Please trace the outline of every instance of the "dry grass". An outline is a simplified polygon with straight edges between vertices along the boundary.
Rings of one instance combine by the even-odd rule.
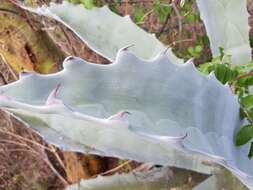
[[[8,113],[1,111],[0,114],[1,121],[0,124],[1,127],[0,132],[0,158],[1,162],[0,167],[0,189],[17,190],[29,189],[29,190],[62,189],[63,183],[61,180],[60,168],[57,172],[57,161],[51,162],[48,156],[47,150],[53,151],[42,141],[40,137],[29,129],[25,128],[22,123],[10,116]]]

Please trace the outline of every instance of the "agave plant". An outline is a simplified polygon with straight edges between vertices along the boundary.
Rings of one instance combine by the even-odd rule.
[[[67,190],[78,190],[82,189],[87,190],[117,190],[121,189],[130,190],[143,190],[166,189],[168,186],[169,178],[168,173],[169,175],[169,169],[167,168],[158,168],[150,171],[144,172],[137,172],[126,174],[118,174],[111,176],[101,177],[103,176],[98,176],[97,178],[88,180],[82,180],[79,184],[75,184],[70,186],[65,189]]]
[[[157,39],[154,34],[150,34],[146,32],[142,29],[136,26],[136,24],[131,20],[129,16],[121,17],[110,11],[110,9],[106,6],[99,8],[94,8],[91,10],[87,10],[81,5],[74,5],[66,1],[61,4],[57,4],[51,3],[51,7],[43,7],[35,9],[24,7],[23,8],[35,13],[53,18],[62,23],[72,30],[92,49],[99,54],[108,59],[112,61],[115,60],[118,50],[123,47],[128,46],[134,44],[132,49],[138,56],[143,58],[148,59],[155,57],[155,56],[167,47]],[[166,53],[173,61],[182,63],[183,61],[175,56],[169,48]]]
[[[251,50],[249,42],[249,28],[248,21],[247,2],[246,0],[236,1],[238,0],[213,0],[197,0],[197,4],[199,8],[201,17],[204,22],[210,42],[211,49],[214,56],[219,56],[219,48],[223,48],[227,54],[232,55],[232,64],[245,64],[251,61]]]
[[[241,124],[239,116],[239,105],[236,98],[231,92],[228,86],[224,86],[216,80],[215,75],[202,76],[191,62],[181,65],[172,64],[165,55],[161,55],[152,61],[143,61],[123,49],[119,53],[115,63],[108,65],[97,65],[86,62],[78,58],[68,58],[64,63],[64,70],[56,74],[42,75],[34,73],[23,73],[19,81],[2,87],[1,106],[6,108],[31,126],[48,141],[57,145],[64,149],[134,160],[167,166],[175,166],[190,169],[204,173],[210,173],[214,170],[207,165],[201,164],[205,161],[219,164],[229,169],[247,184],[251,183],[251,178],[247,177],[251,170],[251,161],[245,156],[247,149],[234,147],[233,137]],[[205,104],[208,98],[208,106]]]
[[[222,173],[224,168],[228,170],[239,179],[248,187],[252,189],[253,185],[253,170],[252,161],[246,157],[248,146],[234,147],[234,137],[243,123],[239,116],[240,105],[228,85],[222,85],[215,77],[213,73],[207,76],[202,75],[195,67],[191,60],[184,64],[169,51],[156,39],[137,27],[128,18],[122,18],[113,14],[106,8],[97,8],[93,10],[85,10],[79,6],[70,5],[66,2],[62,5],[53,4],[48,8],[33,10],[25,8],[33,12],[49,16],[65,24],[72,29],[97,52],[114,61],[108,65],[96,65],[75,57],[69,57],[63,62],[64,69],[58,73],[46,75],[26,72],[21,73],[19,81],[1,87],[0,106],[6,109],[34,129],[49,142],[54,144],[65,150],[76,151],[139,161],[165,166],[174,166],[209,174]],[[210,26],[207,30],[210,35],[215,37],[210,37],[213,53],[215,53],[217,46],[225,46],[225,51],[233,54],[235,65],[239,61],[247,61],[248,55],[244,58],[240,58],[241,54],[231,49],[237,49],[237,42],[226,45],[215,29]],[[241,21],[247,18],[245,1],[234,1],[230,3],[237,6],[233,13],[238,15],[242,13]],[[142,33],[143,40],[132,34],[122,32],[120,36],[115,35],[119,40],[107,39],[111,31],[125,31],[128,26],[138,35]],[[115,19],[111,28],[107,29],[100,20],[102,14],[104,18]],[[207,20],[203,2],[199,0],[199,7],[203,18],[206,23],[214,21]],[[88,15],[92,15],[93,22],[87,28],[79,24],[80,20],[85,23],[89,21]],[[86,13],[85,19],[79,16],[74,18],[70,15],[79,11]],[[120,47],[136,43],[135,47],[120,49],[116,55],[115,53]],[[214,1],[209,11],[216,11],[218,1]],[[220,189],[222,184],[212,184],[214,188]],[[248,52],[248,46],[242,50]],[[146,61],[142,58],[154,58]],[[111,182],[115,179],[109,178]],[[89,189],[84,185],[84,189]]]

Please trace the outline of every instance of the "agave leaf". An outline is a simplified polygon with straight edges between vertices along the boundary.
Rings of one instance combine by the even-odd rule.
[[[232,64],[243,64],[248,63],[251,59],[251,49],[249,43],[249,30],[248,19],[249,15],[247,11],[247,0],[197,0],[197,4],[200,11],[201,18],[204,22],[210,41],[211,48],[213,56],[218,56],[220,53],[219,47],[223,47],[226,54],[232,55]]]
[[[228,169],[248,186],[252,186],[253,164],[247,157],[247,146],[236,147],[233,142],[234,136],[242,124],[239,115],[239,105],[236,97],[231,92],[229,87],[218,82],[214,75],[205,76],[199,73],[192,62],[181,65],[171,63],[166,55],[160,54],[155,60],[147,61],[138,58],[124,48],[118,54],[115,62],[109,65],[98,65],[89,63],[78,58],[70,57],[63,62],[64,70],[55,74],[43,75],[32,73],[24,73],[19,81],[7,85],[0,88],[3,93],[0,97],[0,105],[18,116],[43,136],[47,140],[65,149],[135,160],[142,162],[150,162],[155,164],[175,166],[211,174],[216,164]],[[72,142],[72,145],[66,143],[65,139]],[[207,162],[212,164],[202,164]]]
[[[220,189],[216,188],[217,187],[212,184],[217,184],[217,179],[215,175],[214,175],[210,177],[203,182],[197,186],[192,189],[195,190],[204,190],[202,189],[209,190],[218,190]]]
[[[94,51],[112,61],[115,60],[116,55],[120,48],[133,44],[132,50],[136,55],[145,59],[154,58],[159,52],[165,51],[166,47],[156,38],[154,34],[149,34],[135,24],[129,16],[122,17],[114,13],[106,6],[99,8],[94,7],[90,10],[84,8],[83,5],[75,5],[65,1],[61,4],[51,3],[49,7],[43,7],[35,9],[24,7],[23,8],[36,13],[50,17],[59,21],[65,25],[74,32]],[[183,61],[175,56],[169,48],[166,53],[169,58],[174,62],[183,63]]]
[[[229,172],[229,171],[221,169],[220,171],[213,175],[208,178],[199,184],[195,186],[192,190],[219,190],[223,189],[236,190],[248,190],[248,188],[238,181],[238,179]]]
[[[170,172],[168,168],[156,168],[150,171],[140,172],[133,172],[126,174],[116,174],[112,176],[99,176],[95,179],[83,180],[78,184],[75,184],[70,186],[65,189],[68,190],[122,190],[157,190],[161,190],[168,189],[169,179]]]

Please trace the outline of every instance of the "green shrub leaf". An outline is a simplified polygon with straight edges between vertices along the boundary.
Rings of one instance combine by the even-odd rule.
[[[236,145],[239,146],[246,144],[253,136],[253,127],[251,125],[247,125],[243,127],[242,127],[238,133],[236,137]]]
[[[247,96],[246,96],[242,98],[241,99],[241,104],[245,107],[249,107],[253,105],[253,95],[249,95]]]
[[[251,159],[253,155],[253,142],[251,142],[250,151],[249,149],[248,157]]]
[[[92,9],[94,7],[94,3],[93,0],[81,0],[82,3],[86,9]]]

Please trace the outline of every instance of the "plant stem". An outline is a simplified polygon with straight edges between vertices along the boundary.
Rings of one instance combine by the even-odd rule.
[[[252,72],[245,74],[237,77],[235,80],[236,81],[241,79],[244,78],[251,76],[253,76],[253,72]]]

